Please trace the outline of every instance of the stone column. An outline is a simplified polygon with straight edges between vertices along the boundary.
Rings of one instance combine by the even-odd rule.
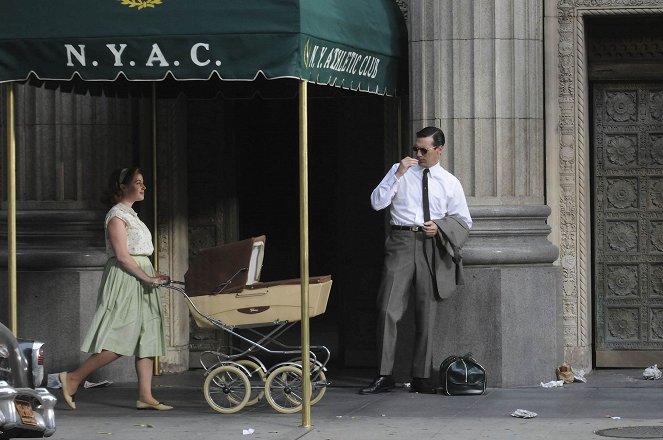
[[[466,285],[453,298],[442,303],[438,315],[438,339],[434,361],[437,366],[447,355],[470,351],[488,367],[489,386],[507,386],[528,385],[553,376],[555,367],[563,360],[559,267],[553,266],[559,252],[547,239],[550,229],[546,222],[551,210],[545,203],[543,92],[543,5],[537,0],[481,0],[477,1],[423,0],[409,3],[411,126],[412,133],[428,125],[440,126],[448,137],[441,164],[460,179],[464,187],[475,223],[464,253],[467,272]]]
[[[158,270],[171,276],[173,280],[184,281],[184,275],[188,267],[188,252],[187,163],[186,99],[183,94],[173,99],[159,99],[157,107],[157,143],[158,147],[157,166],[158,179],[157,188],[158,209],[157,214],[158,254]],[[160,359],[162,372],[176,372],[188,370],[189,365],[189,320],[188,307],[182,295],[173,290],[160,289],[166,322],[166,336],[167,354]]]

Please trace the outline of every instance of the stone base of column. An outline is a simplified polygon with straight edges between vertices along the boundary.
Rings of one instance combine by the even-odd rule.
[[[554,267],[519,267],[515,268],[473,268],[467,271],[467,285],[449,300],[440,304],[435,338],[437,342],[434,357],[434,365],[439,365],[447,355],[473,352],[476,360],[487,369],[488,386],[497,387],[529,386],[555,379],[555,368],[562,363],[563,357],[560,282],[560,271]]]
[[[507,387],[530,386],[555,379],[555,368],[563,362],[564,352],[561,320],[561,275],[559,269],[553,266],[543,267],[470,268],[465,270],[466,284],[450,298],[439,303],[434,338],[433,361],[433,379],[437,379],[440,365],[448,355],[462,355],[471,351],[475,358],[487,371],[488,387]],[[405,318],[403,328],[399,335],[399,351],[401,355],[394,372],[398,380],[409,382],[412,350],[413,327],[407,324],[413,319],[411,314]]]
[[[77,368],[89,355],[79,350],[96,309],[97,294],[103,271],[102,269],[77,269],[54,271],[20,271],[17,275],[17,282],[19,291],[17,308],[18,312],[18,337],[39,340],[45,343],[45,370],[48,374]],[[117,382],[135,381],[134,359],[129,357],[119,360],[104,368],[97,371],[86,379],[90,381],[107,380]],[[0,310],[7,311],[7,294],[5,286],[0,291]],[[0,285],[7,286],[7,272],[3,270],[0,274]],[[2,321],[7,323],[6,316],[2,316]]]
[[[557,257],[557,249],[545,238],[550,231],[545,221],[551,210],[545,206],[499,206],[495,207],[474,207],[471,211],[475,223],[464,249],[465,283],[450,298],[439,303],[433,343],[433,378],[437,379],[440,364],[447,356],[471,353],[486,370],[489,387],[507,387],[530,386],[555,379],[555,368],[564,361],[561,279],[561,268],[552,264]],[[398,380],[409,381],[414,330],[412,324],[413,314],[411,309],[400,328],[398,353],[402,354],[394,370]]]

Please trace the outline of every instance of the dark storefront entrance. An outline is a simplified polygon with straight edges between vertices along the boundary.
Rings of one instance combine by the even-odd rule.
[[[368,196],[383,176],[386,163],[392,164],[398,157],[398,137],[397,101],[393,98],[349,92],[344,90],[312,86],[310,94],[309,126],[310,220],[310,275],[332,274],[334,282],[326,314],[311,320],[311,342],[328,346],[332,352],[332,361],[340,366],[373,366],[375,361],[375,298],[380,277],[384,235],[384,214],[371,209]],[[267,242],[262,275],[264,281],[299,277],[299,236],[296,83],[263,81],[254,84],[223,85],[214,96],[196,97],[195,91],[189,91],[186,106],[190,252],[224,242],[266,234]],[[191,343],[203,349],[220,335],[204,334],[194,329]],[[293,330],[290,336],[296,344],[299,332]]]

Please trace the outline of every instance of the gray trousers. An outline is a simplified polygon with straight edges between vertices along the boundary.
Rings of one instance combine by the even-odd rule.
[[[380,375],[392,375],[396,352],[397,326],[406,311],[410,296],[414,294],[415,318],[415,330],[414,355],[411,370],[412,377],[430,378],[432,363],[432,339],[437,303],[434,297],[432,278],[425,258],[423,246],[426,244],[429,262],[431,258],[432,239],[426,239],[422,232],[391,230],[385,242],[385,258],[382,278],[377,301],[378,311],[378,326],[377,331],[379,370]]]

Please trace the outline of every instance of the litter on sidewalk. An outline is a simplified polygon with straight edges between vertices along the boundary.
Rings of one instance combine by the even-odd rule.
[[[62,388],[62,384],[59,378],[59,373],[48,374],[47,383],[47,388],[58,389]],[[84,388],[89,389],[87,388],[102,387],[107,386],[112,384],[113,382],[106,380],[101,380],[103,381],[95,382],[85,381],[83,385]]]
[[[574,382],[579,382],[586,383],[587,381],[587,379],[585,377],[585,372],[584,370],[580,370],[576,372],[574,372]]]
[[[570,365],[565,363],[556,368],[556,375],[558,380],[562,380],[566,384],[574,382],[574,374],[572,369]]]
[[[662,374],[660,370],[658,369],[657,364],[654,365],[649,367],[644,370],[643,374],[643,378],[647,380],[657,380],[661,378]]]
[[[541,387],[546,388],[563,387],[564,381],[562,380],[559,380],[555,381],[551,381],[546,383],[542,382],[541,383]]]
[[[511,416],[520,418],[524,418],[527,419],[536,417],[538,414],[534,412],[523,409],[518,409],[511,413]]]

